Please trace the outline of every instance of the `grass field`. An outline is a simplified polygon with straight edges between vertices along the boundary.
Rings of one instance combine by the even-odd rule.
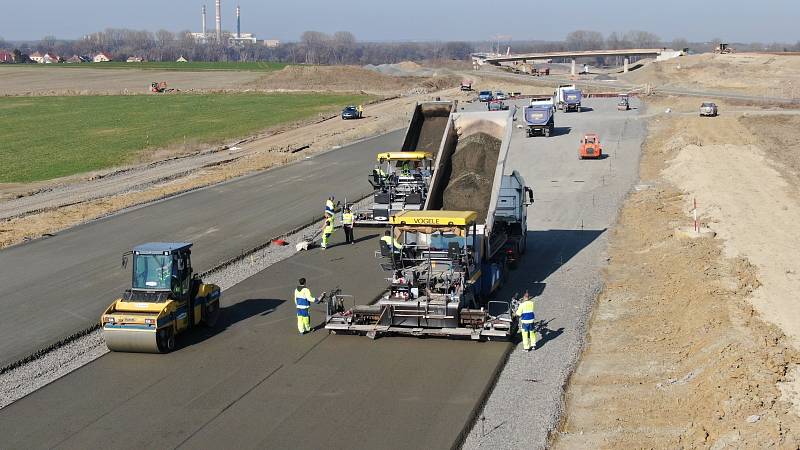
[[[34,97],[0,97],[0,123],[3,127],[0,137],[0,183],[21,183],[50,179],[114,166],[134,161],[145,150],[189,143],[216,142],[250,134],[269,127],[310,117],[325,111],[337,111],[345,105],[365,102],[369,96],[336,94],[254,94],[245,94],[102,96]]]
[[[282,69],[288,65],[287,63],[267,62],[189,62],[185,63],[171,62],[154,62],[132,63],[110,61],[102,63],[60,64],[27,64],[22,67],[37,67],[53,69],[63,68],[76,69],[128,69],[151,70],[199,71],[207,71],[211,70],[230,71],[273,71]]]

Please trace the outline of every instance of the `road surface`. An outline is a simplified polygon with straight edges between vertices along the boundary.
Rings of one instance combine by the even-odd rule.
[[[296,333],[290,294],[297,276],[308,277],[314,294],[338,284],[365,303],[380,292],[385,282],[372,252],[377,248],[375,236],[354,246],[304,252],[276,265],[224,292],[225,319],[217,332],[193,333],[182,340],[184,346],[170,355],[109,354],[0,410],[0,430],[9,447],[46,448],[126,447],[391,448],[447,448],[459,443],[507,356],[508,344],[387,337],[372,341],[364,337],[332,335],[320,332],[300,337]],[[543,343],[532,355],[514,350],[481,414],[486,419],[470,433],[465,446],[491,448],[539,448],[560,414],[561,390],[580,348],[590,307],[601,278],[607,232],[628,189],[635,180],[644,126],[637,118],[639,110],[616,112],[614,100],[592,100],[586,113],[557,115],[558,134],[551,138],[525,138],[522,129],[515,129],[507,168],[519,170],[536,192],[537,202],[530,208],[528,253],[498,296],[504,298],[526,289],[541,297],[536,312]],[[577,160],[578,135],[586,131],[599,132],[611,157],[597,161]],[[316,306],[311,316],[315,325],[321,322],[321,309]]]
[[[338,199],[361,197],[371,192],[366,178],[374,164],[374,156],[378,151],[401,146],[404,131],[396,131],[296,163],[185,194],[63,231],[55,236],[0,250],[0,284],[3,288],[0,306],[0,367],[4,367],[96,323],[101,312],[130,284],[129,273],[120,268],[121,254],[135,245],[150,241],[187,241],[195,243],[192,257],[195,270],[204,271],[260,245],[269,239],[322,216],[325,197],[334,193]]]
[[[300,253],[224,292],[221,323],[216,332],[196,332],[179,341],[180,349],[168,355],[110,353],[1,410],[0,431],[6,448],[275,448],[279,449],[358,448],[448,448],[456,441],[502,363],[508,343],[384,338],[374,341],[362,336],[329,335],[324,329],[303,337],[297,334],[294,306],[290,296],[297,278],[305,276],[314,295],[338,285],[365,304],[385,289],[385,276],[373,255],[378,246],[377,232],[359,229],[358,244]],[[322,325],[323,306],[312,306],[312,326]],[[334,235],[334,243],[343,237]]]

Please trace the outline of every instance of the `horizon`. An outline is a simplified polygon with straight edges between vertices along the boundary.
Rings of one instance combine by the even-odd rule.
[[[534,23],[537,31],[520,31],[534,28],[530,18],[555,16],[564,11],[564,6],[552,5],[501,4],[488,9],[481,0],[433,3],[416,0],[409,0],[402,5],[379,5],[361,0],[354,0],[347,4],[332,4],[318,0],[309,0],[301,4],[266,5],[255,0],[222,1],[222,29],[234,31],[236,3],[241,5],[242,32],[255,34],[259,40],[277,39],[283,42],[297,42],[304,31],[311,30],[332,33],[339,30],[352,32],[359,42],[442,42],[446,41],[493,42],[496,35],[511,35],[504,42],[547,41],[563,41],[569,31],[583,29],[601,32],[605,38],[612,32],[622,33],[632,30],[642,30],[654,33],[666,42],[682,38],[695,43],[711,42],[715,39],[739,43],[794,43],[798,41],[793,21],[800,13],[800,3],[778,0],[765,4],[738,5],[732,10],[724,0],[709,0],[701,4],[688,0],[674,0],[669,8],[660,8],[652,14],[634,0],[610,0],[602,4],[581,0],[573,2],[572,9],[579,8],[581,16],[591,16],[592,21],[575,21],[566,27],[551,20]],[[98,0],[74,0],[68,3],[44,0],[18,4],[0,17],[0,38],[12,42],[36,42],[49,35],[68,42],[108,28],[121,28],[154,32],[163,29],[174,32],[201,31],[201,6],[207,6],[207,29],[214,31],[214,0],[180,0],[166,4],[155,0],[142,0],[115,5],[109,10],[106,2]],[[303,17],[303,22],[286,20],[286,17]],[[490,19],[488,26],[479,22],[482,16]],[[46,18],[38,15],[44,10],[50,11]],[[725,19],[719,18],[719,11],[725,11]],[[314,15],[306,14],[310,10],[316,11]],[[424,8],[426,14],[417,14]],[[34,16],[38,20],[25,20]]]

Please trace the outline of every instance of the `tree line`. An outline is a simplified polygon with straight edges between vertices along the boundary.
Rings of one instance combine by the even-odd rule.
[[[690,48],[695,51],[711,51],[720,40],[716,39],[706,42],[691,42],[682,38],[665,41],[655,34],[645,31],[612,32],[607,35],[592,30],[578,30],[568,33],[563,41],[466,42],[462,41],[440,42],[374,42],[358,41],[352,32],[341,31],[330,34],[317,31],[305,31],[298,42],[284,43],[274,48],[260,44],[229,45],[214,42],[204,43],[196,41],[188,31],[174,33],[167,30],[150,31],[110,28],[75,40],[60,40],[50,35],[38,41],[11,44],[0,39],[0,49],[15,50],[15,61],[27,63],[27,56],[34,52],[53,52],[66,59],[73,55],[91,56],[99,52],[109,53],[115,60],[124,60],[131,56],[143,58],[148,61],[174,61],[181,56],[192,61],[274,61],[313,64],[376,64],[430,60],[467,60],[471,53],[478,51],[505,51],[509,45],[513,52],[575,51],[607,49],[671,47],[677,49]],[[794,44],[732,43],[738,50],[800,51],[800,42]]]

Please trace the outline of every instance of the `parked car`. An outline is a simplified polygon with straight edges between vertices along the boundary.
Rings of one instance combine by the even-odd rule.
[[[479,101],[482,102],[488,102],[494,99],[493,95],[491,91],[480,91],[478,97]]]
[[[508,110],[509,106],[504,103],[503,101],[495,99],[496,100],[489,101],[487,104],[487,109],[490,111],[497,111]]]
[[[716,104],[712,102],[703,102],[700,107],[700,116],[709,116],[713,117],[718,115],[718,108]]]
[[[344,108],[341,114],[341,118],[344,120],[351,119],[358,119],[362,117],[362,112],[360,108],[355,106],[350,105]]]
[[[502,91],[496,91],[494,98],[497,100],[507,100],[508,98],[508,96]]]

